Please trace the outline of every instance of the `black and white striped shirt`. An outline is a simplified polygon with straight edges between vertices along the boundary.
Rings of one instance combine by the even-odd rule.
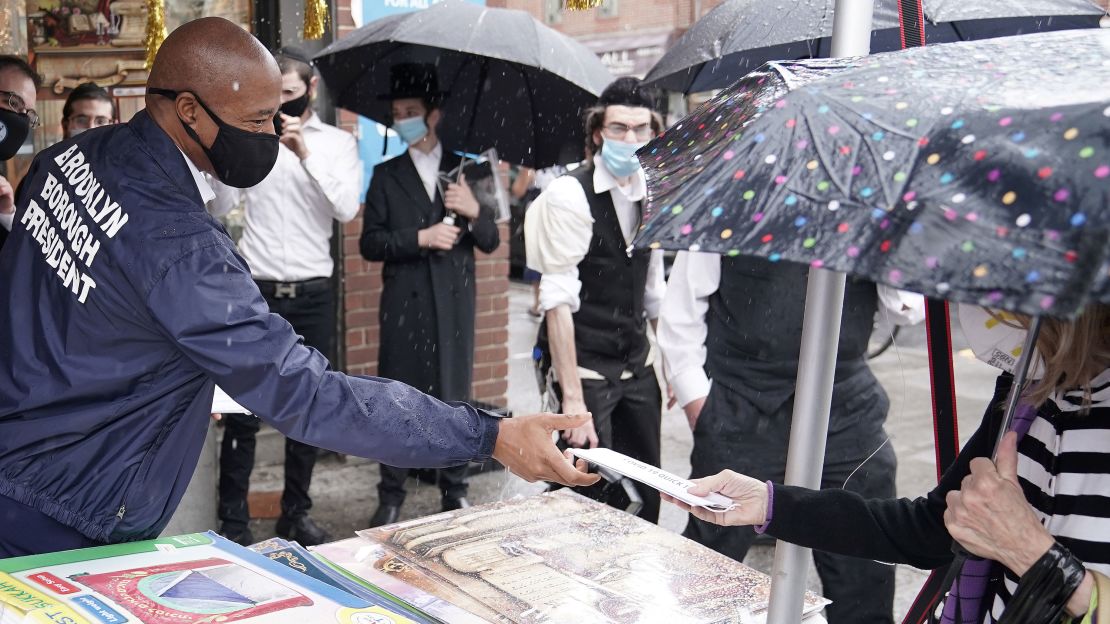
[[[1110,575],[1110,368],[1093,380],[1090,412],[1081,414],[1084,397],[1080,390],[1054,395],[1039,410],[1027,433],[1019,443],[1018,476],[1026,497],[1049,532],[1091,570]],[[1007,570],[1002,584],[997,589],[988,622],[996,621],[1017,586],[1017,577]]]

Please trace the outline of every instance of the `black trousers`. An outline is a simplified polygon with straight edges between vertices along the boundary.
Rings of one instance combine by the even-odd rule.
[[[585,405],[592,415],[600,447],[609,448],[654,466],[660,466],[660,450],[662,398],[654,367],[636,377],[616,382],[586,379],[581,381]],[[643,506],[637,515],[651,522],[658,522],[660,503],[658,490],[636,482],[636,488],[643,501]],[[608,502],[601,492],[605,484],[603,480],[595,485],[574,489],[579,493],[593,499]]]
[[[381,471],[381,479],[378,485],[379,501],[382,505],[402,506],[407,493],[404,485],[410,471],[408,468],[402,468],[379,463]],[[464,464],[456,467],[437,469],[436,474],[437,485],[441,491],[442,497],[446,499],[455,499],[467,496],[468,490],[467,473],[468,465]]]
[[[783,483],[793,405],[789,401],[776,413],[768,415],[740,414],[750,408],[727,392],[713,388],[697,423],[691,456],[692,478],[704,477],[728,469],[762,480]],[[894,566],[855,557],[836,555],[814,549],[813,558],[826,597],[834,602],[825,609],[829,624],[864,624],[893,622]],[[872,419],[862,418],[859,425],[849,425],[838,431],[830,431],[821,488],[846,488],[866,498],[891,498],[895,496],[896,457],[889,443],[859,466],[886,438],[880,426],[876,431]],[[757,536],[752,527],[721,527],[690,516],[683,535],[741,562]],[[878,403],[885,414],[885,397]],[[865,399],[861,403],[877,403]]]
[[[244,527],[249,523],[250,517],[247,501],[249,482],[255,459],[256,436],[262,422],[254,415],[229,414],[224,417],[224,435],[221,443],[218,516],[224,525],[230,527]],[[300,293],[294,298],[277,298],[266,296],[270,310],[286,319],[309,347],[315,348],[331,360],[334,356],[336,319],[334,291],[328,289],[316,292]],[[306,514],[312,506],[309,490],[317,453],[315,447],[287,438],[285,442],[284,489],[281,504],[282,515],[292,519]]]

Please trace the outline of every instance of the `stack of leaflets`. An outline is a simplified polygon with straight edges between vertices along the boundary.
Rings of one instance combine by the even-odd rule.
[[[367,598],[374,593],[355,595],[226,540],[211,532],[131,543],[0,560],[0,624],[46,623],[75,624],[192,624],[246,621],[264,623],[410,624],[435,620],[412,618],[388,600]]]
[[[315,555],[451,624],[485,622],[528,624],[553,622],[598,623],[654,623],[693,622],[749,624],[765,621],[770,591],[770,577],[672,532],[564,489],[538,496],[463,509],[359,532],[359,537],[314,547]],[[817,614],[829,601],[807,592],[803,611],[808,616]]]

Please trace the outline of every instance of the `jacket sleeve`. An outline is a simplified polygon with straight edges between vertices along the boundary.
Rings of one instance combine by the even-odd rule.
[[[243,262],[225,244],[216,243],[193,250],[174,262],[149,291],[147,301],[150,312],[185,356],[237,401],[290,438],[316,446],[373,459],[401,467],[442,467],[490,458],[498,432],[498,418],[464,404],[446,404],[399,382],[374,377],[353,377],[328,370],[327,360],[316,350],[307,348],[285,320],[269,311]]]
[[[473,238],[475,246],[481,251],[488,254],[494,252],[498,247],[500,243],[499,232],[498,227],[494,219],[494,214],[495,210],[485,206],[481,206],[478,218],[470,222],[469,235]]]
[[[399,228],[391,227],[389,216],[389,208],[388,197],[385,191],[384,171],[378,171],[372,177],[365,203],[363,229],[360,239],[360,253],[367,261],[386,261],[409,260],[421,257],[426,253],[418,246],[418,227]]]
[[[996,382],[995,392],[981,425],[961,451],[956,462],[945,472],[936,488],[923,497],[915,499],[866,499],[853,492],[837,489],[816,490],[775,484],[774,488],[772,518],[766,532],[777,538],[810,548],[893,563],[906,563],[922,569],[933,569],[949,564],[953,558],[952,540],[943,522],[947,492],[959,489],[973,458],[991,455],[997,425],[1012,379],[1009,375],[1001,375]]]

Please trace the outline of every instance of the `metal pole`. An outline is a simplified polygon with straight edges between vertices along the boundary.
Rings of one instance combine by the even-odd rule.
[[[820,486],[834,379],[846,275],[812,267],[808,280],[799,364],[785,477],[785,484],[814,488]],[[780,541],[776,545],[767,624],[796,624],[801,621],[810,549]],[[832,57],[861,56],[869,53],[873,6],[873,0],[837,0],[833,26]]]
[[[820,488],[831,402],[845,286],[845,274],[814,268],[809,271],[799,365],[785,478],[785,484],[813,488]],[[795,624],[801,621],[810,549],[778,540],[775,553],[767,624]]]

